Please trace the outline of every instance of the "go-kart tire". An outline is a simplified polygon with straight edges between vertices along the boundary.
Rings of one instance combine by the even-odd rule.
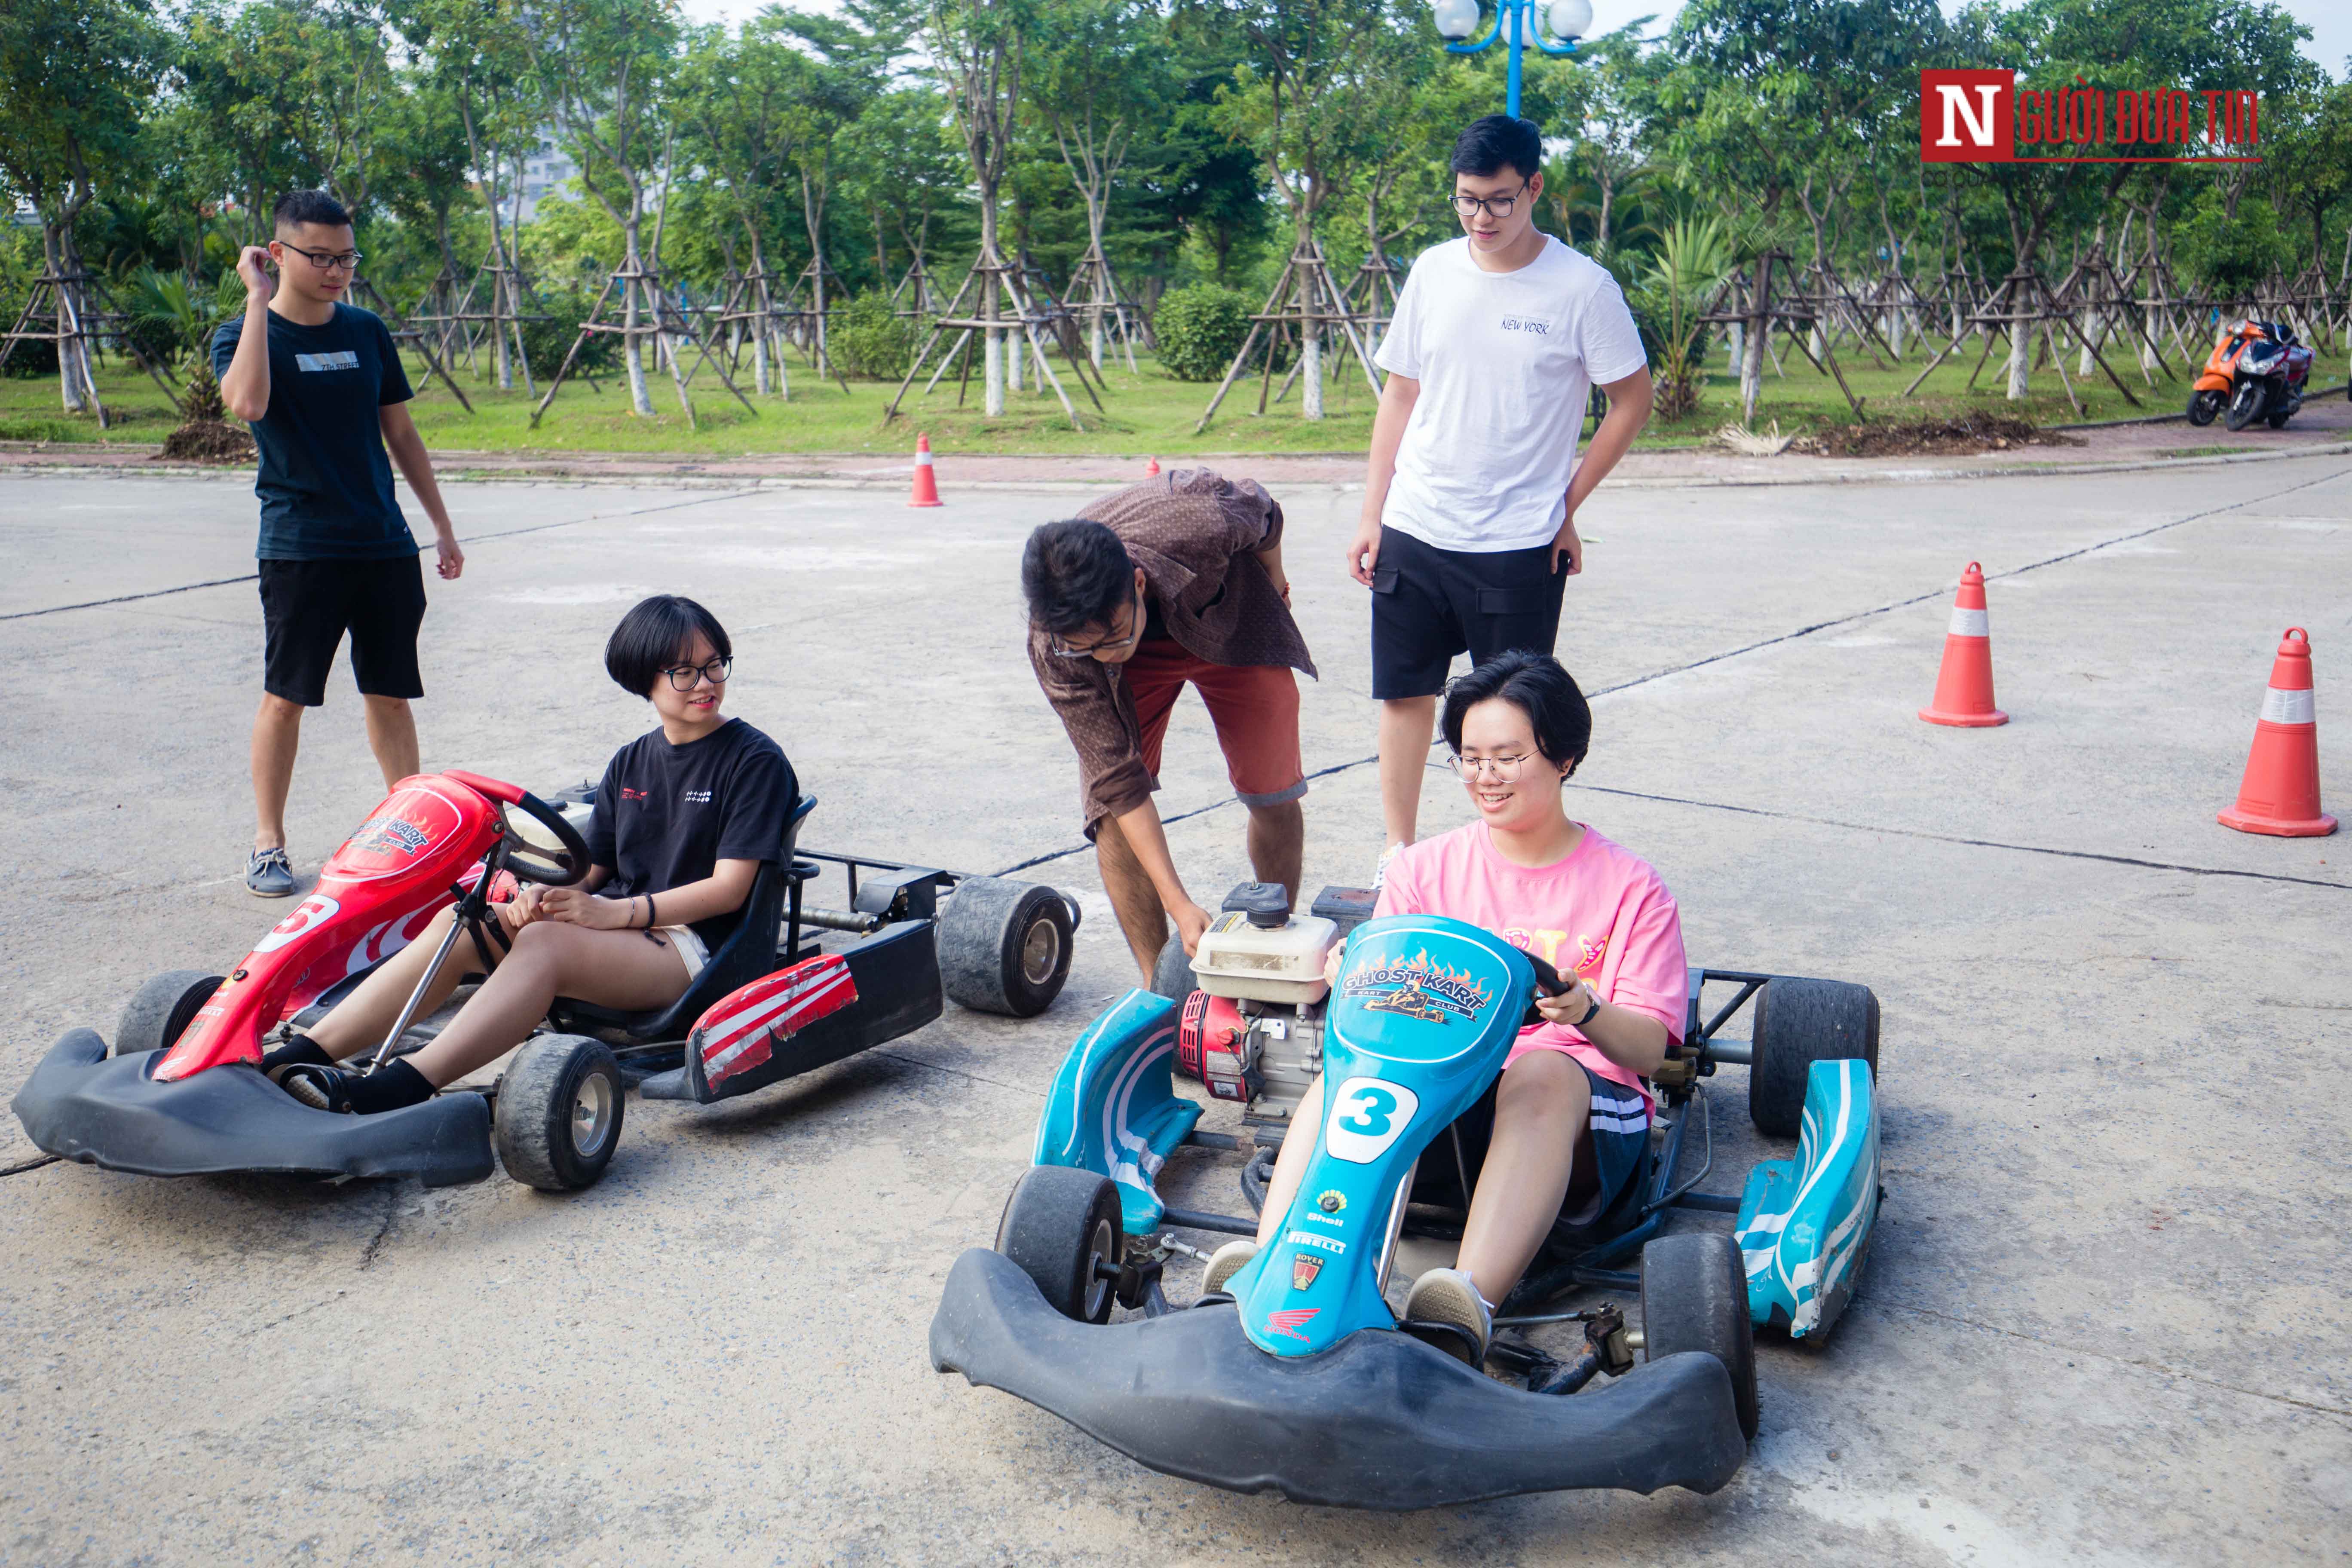
[[[2263,414],[2268,404],[2270,388],[2265,382],[2248,381],[2240,384],[2231,395],[2223,417],[2226,429],[2231,432],[2242,431]]]
[[[1191,956],[1185,952],[1181,933],[1171,932],[1155,962],[1150,990],[1181,1005],[1198,985]]]
[[[1105,1176],[1069,1166],[1035,1165],[1016,1183],[1001,1219],[994,1249],[1024,1269],[1055,1311],[1074,1320],[1097,1324],[1108,1321],[1117,1281],[1100,1276],[1097,1263],[1117,1269],[1122,1258],[1124,1243],[1121,1207],[1115,1185]]]
[[[2200,427],[2210,426],[2220,414],[2225,395],[2219,392],[2208,390],[2193,390],[2189,396],[2185,416],[2191,426]]]
[[[1654,1362],[1681,1352],[1702,1351],[1716,1356],[1729,1375],[1743,1436],[1752,1442],[1759,1429],[1759,1403],[1752,1329],[1741,1253],[1732,1237],[1717,1233],[1693,1233],[1662,1237],[1646,1244],[1641,1258],[1641,1299],[1645,1360]]]
[[[122,1010],[109,1053],[112,1057],[124,1057],[163,1049],[172,1046],[222,983],[224,976],[191,970],[159,973],[144,982]]]
[[[511,1179],[545,1192],[576,1191],[593,1184],[604,1173],[621,1136],[626,1089],[618,1060],[603,1042],[582,1036],[541,1035],[524,1042],[503,1076],[496,1093],[494,1143],[500,1163]]]
[[[1076,924],[1069,903],[1051,887],[995,878],[973,877],[958,881],[941,911],[937,928],[939,966],[945,994],[968,1008],[1015,1017],[1033,1017],[1051,1005],[1066,982],[1073,952]]]
[[[1869,1064],[1874,1081],[1878,1055],[1880,1008],[1874,994],[1864,985],[1829,980],[1776,976],[1759,991],[1752,1005],[1754,1027],[1749,1078],[1749,1109],[1754,1126],[1770,1137],[1796,1137],[1801,1129],[1809,1070],[1815,1061],[1862,1058]]]

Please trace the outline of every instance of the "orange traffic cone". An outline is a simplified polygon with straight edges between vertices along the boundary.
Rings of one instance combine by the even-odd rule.
[[[1152,457],[1148,461],[1146,471],[1146,478],[1157,477],[1160,472],[1160,468],[1157,461],[1156,457]]]
[[[932,455],[926,434],[919,434],[911,495],[908,505],[919,508],[941,506],[935,478]]]
[[[1955,727],[1993,727],[2008,722],[2008,715],[1995,707],[1984,579],[1979,563],[1971,561],[1960,579],[1934,697],[1918,716],[1928,722]]]
[[[2290,627],[2279,646],[2242,785],[2234,806],[2218,814],[2218,822],[2238,831],[2285,837],[2320,837],[2335,832],[2337,819],[2321,812],[2316,746],[2315,701],[2308,637],[2303,627]]]

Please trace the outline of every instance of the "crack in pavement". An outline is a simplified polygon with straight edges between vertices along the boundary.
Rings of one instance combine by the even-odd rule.
[[[365,1271],[373,1266],[396,1223],[404,1184],[394,1181],[386,1185],[387,1202],[384,1216],[376,1232],[364,1247],[358,1264],[359,1271]]]
[[[1945,586],[1823,621],[1587,692],[1590,702],[1682,673],[1938,599],[1952,589]],[[2200,521],[2267,501],[2352,475],[2350,467],[2267,493],[2207,509],[1986,576],[1987,583],[2013,578]],[[2140,860],[2130,858],[1953,837],[1953,843],[2113,862],[2136,867],[2344,888],[2349,884]],[[1083,842],[1033,856],[992,874],[1002,878],[1082,852],[1093,847]],[[1164,825],[1174,824],[1240,803],[1237,794],[1161,819]],[[1309,781],[1378,763],[1377,753],[1315,770],[1305,776]],[[1875,828],[1822,819],[1790,816],[1791,820],[1814,821],[1837,827],[1932,838],[1944,837],[1898,828]],[[1676,803],[1768,816],[1790,816],[1764,809],[1693,801]],[[1677,797],[1645,796],[1666,802]]]
[[[2126,856],[1978,838],[1924,830],[1852,822],[1833,818],[1604,786],[1570,784],[1566,787],[1604,795],[1832,827],[1847,831],[1904,837],[1966,847],[2000,848],[2012,851],[2173,871],[2198,876],[2223,877],[2352,891],[2352,883],[2265,872],[2158,861]]]
[[[2149,1358],[2122,1356],[1917,1306],[1855,1293],[1850,1305],[1906,1313],[2028,1342],[2049,1350],[2139,1369],[2240,1394],[2352,1422],[2352,1410],[2225,1383],[2220,1380],[2184,1371]]]
[[[584,517],[474,535],[459,540],[460,546],[470,546],[523,535],[607,520],[642,516],[755,494],[756,490],[720,491],[682,501],[612,512],[593,513]],[[257,581],[256,573],[96,600],[0,615],[0,623],[175,595],[211,587]]]
[[[62,1157],[53,1154],[45,1155],[0,1169],[0,1179],[28,1173],[58,1162]]]

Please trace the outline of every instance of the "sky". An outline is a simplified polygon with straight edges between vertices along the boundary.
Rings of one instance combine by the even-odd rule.
[[[2305,54],[2326,67],[2332,78],[2345,79],[2347,56],[2352,56],[2352,0],[2281,0],[2286,9],[2311,29],[2314,37],[2304,45]],[[1593,0],[1596,35],[1618,28],[1647,14],[1658,18],[1645,32],[1649,37],[1663,29],[1680,7],[1681,0]],[[685,0],[684,9],[695,21],[736,21],[758,13],[767,0]],[[823,11],[836,9],[831,0],[793,0],[801,8]],[[1941,0],[1948,14],[1958,8],[1951,0]],[[1430,37],[1434,47],[1437,39],[1433,27]]]

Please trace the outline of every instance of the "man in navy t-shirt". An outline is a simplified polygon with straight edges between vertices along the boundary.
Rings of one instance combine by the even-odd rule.
[[[464,562],[423,443],[404,405],[413,395],[391,337],[377,316],[341,301],[359,263],[350,214],[322,191],[285,195],[274,207],[275,237],[268,247],[245,247],[236,267],[248,292],[245,314],[219,329],[211,351],[225,405],[249,425],[259,452],[259,588],[265,620],[265,682],[250,752],[258,824],[245,880],[261,897],[289,896],[295,885],[285,847],[284,815],[304,708],[322,705],[327,672],[347,631],[370,743],[387,785],[421,770],[411,700],[423,695],[415,646],[425,605],[418,547],[394,499],[390,465],[396,461],[435,526],[438,574],[448,581],[459,576]]]

